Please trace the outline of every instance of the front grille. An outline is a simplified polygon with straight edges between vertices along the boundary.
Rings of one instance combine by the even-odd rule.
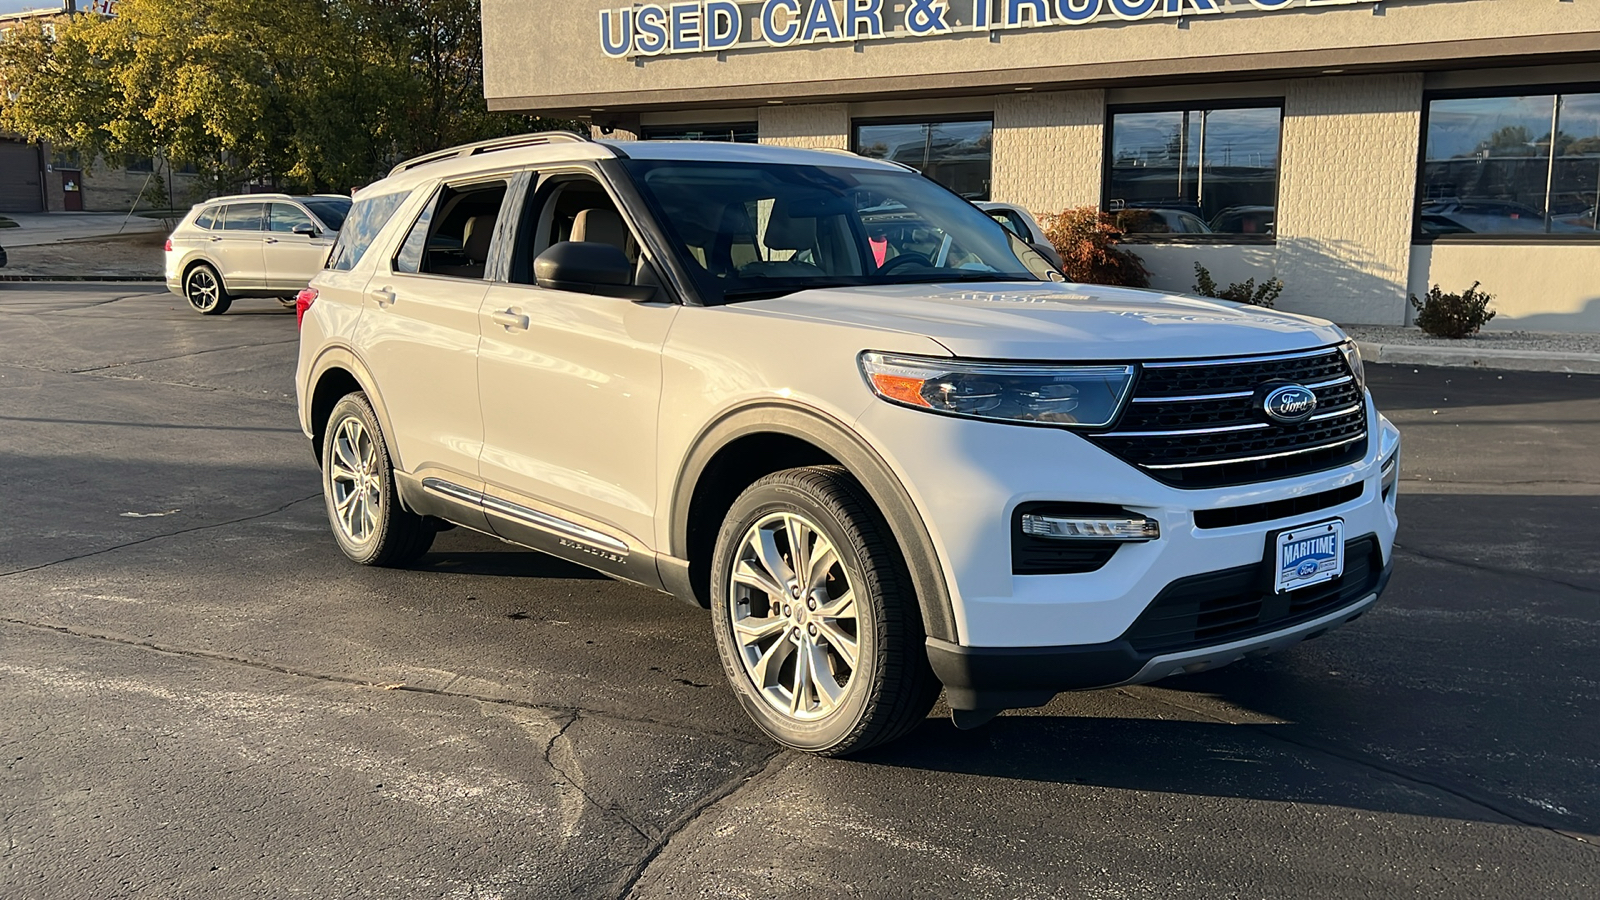
[[[1140,654],[1164,654],[1217,645],[1273,632],[1311,620],[1357,601],[1375,589],[1382,574],[1381,552],[1376,535],[1366,535],[1347,542],[1344,575],[1331,581],[1281,594],[1273,593],[1266,562],[1180,579],[1167,586],[1123,636]]]
[[[1309,473],[1351,463],[1365,456],[1367,431],[1363,393],[1337,347],[1310,352],[1246,359],[1144,364],[1134,396],[1112,431],[1089,436],[1096,444],[1161,481],[1182,488],[1203,488],[1251,483]],[[1266,418],[1255,397],[1263,385],[1292,382],[1310,388],[1317,396],[1316,413],[1304,423],[1284,424]]]

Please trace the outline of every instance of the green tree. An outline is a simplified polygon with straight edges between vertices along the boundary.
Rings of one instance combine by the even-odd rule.
[[[161,154],[199,166],[223,187],[262,177],[287,189],[341,191],[371,181],[400,159],[454,144],[551,125],[529,117],[489,113],[483,100],[478,0],[121,0],[116,18],[79,15],[57,26],[55,40],[31,32],[0,46],[0,127],[110,160]]]

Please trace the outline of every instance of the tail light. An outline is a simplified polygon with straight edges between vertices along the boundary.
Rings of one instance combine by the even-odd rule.
[[[297,327],[303,326],[303,320],[307,311],[312,307],[319,295],[318,290],[312,287],[307,287],[298,292],[295,303],[297,322]]]
[[[164,251],[169,253],[173,251],[173,243],[170,237],[165,240]]]

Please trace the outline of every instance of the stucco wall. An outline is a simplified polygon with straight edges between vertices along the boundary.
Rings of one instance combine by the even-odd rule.
[[[1105,93],[1102,89],[1068,92],[1022,93],[1000,96],[994,99],[993,200],[1016,203],[1039,215],[1054,214],[1070,207],[1099,205],[1101,194]]]
[[[850,149],[850,112],[847,104],[807,104],[788,106],[773,106],[759,110],[758,117],[760,142],[767,144],[808,149],[831,148]]]
[[[617,0],[482,0],[486,90],[491,107],[587,113],[591,107],[636,109],[690,102],[724,104],[780,98],[801,102],[936,94],[987,88],[997,93],[1037,81],[1111,81],[1156,77],[1216,77],[1223,73],[1374,64],[1410,64],[1429,59],[1467,60],[1542,52],[1580,52],[1600,42],[1600,3],[1547,0],[1390,0],[1376,16],[1372,4],[1308,7],[1298,3],[1290,12],[1264,13],[1243,0],[1230,0],[1222,15],[1188,15],[1180,29],[1174,19],[1159,16],[1136,22],[1118,22],[1108,17],[1089,25],[846,43],[737,48],[722,53],[611,59],[600,47],[599,10],[627,6]],[[905,4],[885,3],[892,25]],[[956,18],[970,13],[970,3],[952,4]]]
[[[1490,330],[1516,330],[1600,332],[1600,246],[1575,244],[1469,244],[1441,242],[1412,247],[1409,292],[1420,297],[1435,283],[1448,293],[1459,293],[1477,282],[1496,298],[1490,308],[1496,311],[1496,318],[1485,327]]]
[[[1283,125],[1281,171],[1277,219],[1277,271],[1287,286],[1279,305],[1286,310],[1312,313],[1349,324],[1402,324],[1410,258],[1411,212],[1414,202],[1423,82],[1420,74],[1291,80],[1287,86]]]

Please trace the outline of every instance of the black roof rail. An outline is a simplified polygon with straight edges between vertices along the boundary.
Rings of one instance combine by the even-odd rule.
[[[424,155],[399,164],[389,173],[391,177],[402,172],[439,161],[510,149],[544,145],[559,142],[591,142],[591,138],[568,131],[549,131],[491,139],[455,147]]]

